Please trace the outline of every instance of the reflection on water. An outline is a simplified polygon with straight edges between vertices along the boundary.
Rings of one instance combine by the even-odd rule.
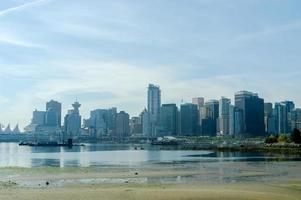
[[[0,143],[0,167],[39,167],[43,166],[60,167],[73,167],[80,166],[82,167],[108,165],[139,165],[147,163],[165,163],[188,162],[216,162],[239,161],[275,161],[288,160],[301,161],[301,157],[288,157],[285,155],[277,155],[254,153],[235,153],[231,152],[223,153],[218,153],[207,151],[184,151],[175,149],[161,150],[162,147],[146,145],[142,146],[144,150],[134,150],[135,145],[121,145],[113,144],[109,145],[101,144],[88,144],[84,146],[76,146],[70,149],[67,147],[40,147],[20,146],[16,143]]]

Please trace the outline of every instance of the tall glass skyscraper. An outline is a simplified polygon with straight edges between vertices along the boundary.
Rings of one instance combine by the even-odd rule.
[[[258,97],[258,94],[246,91],[240,91],[235,94],[235,106],[242,110],[243,114],[243,134],[246,136],[263,136],[265,135],[264,114],[264,101],[263,99]]]
[[[159,115],[161,104],[161,92],[160,87],[152,84],[149,84],[148,89],[147,108],[149,116],[150,128],[150,137],[155,137],[156,135],[156,128],[158,124],[159,119]]]
[[[46,113],[47,111],[52,112],[54,112],[56,114],[56,118],[57,122],[54,125],[61,127],[61,116],[62,104],[56,101],[52,100],[46,103]]]

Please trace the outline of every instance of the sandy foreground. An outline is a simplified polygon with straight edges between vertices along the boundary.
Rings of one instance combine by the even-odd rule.
[[[160,165],[139,167],[131,166],[91,168],[36,168],[32,169],[18,168],[4,168],[0,169],[0,200],[36,200],[70,199],[74,200],[97,199],[114,200],[119,199],[123,200],[132,199],[168,199],[172,200],[183,199],[204,199],[213,200],[217,199],[268,200],[301,200],[301,168],[299,162],[285,162],[263,164],[241,163],[229,163],[222,166],[211,163],[204,165],[194,164]]]

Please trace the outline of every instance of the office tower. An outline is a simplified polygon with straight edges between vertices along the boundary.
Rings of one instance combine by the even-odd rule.
[[[141,116],[142,124],[142,130],[143,136],[149,138],[151,137],[150,130],[149,114],[147,110],[145,108],[140,115]]]
[[[160,108],[161,106],[161,91],[159,87],[152,84],[149,84],[148,89],[148,97],[147,108],[149,115],[149,117],[151,136],[154,137],[156,136],[156,129],[158,124]]]
[[[252,136],[250,137],[259,136],[264,136],[265,134],[264,117],[264,101],[263,99],[258,97],[258,94],[246,91],[240,91],[235,94],[235,106],[242,110],[243,114],[243,132],[244,136]]]
[[[38,125],[45,125],[45,118],[46,112],[44,111],[39,111],[36,109],[35,111],[34,109],[32,116],[33,116],[31,122],[31,124]]]
[[[295,129],[299,129],[301,132],[301,109],[296,109],[292,111],[291,112],[291,126],[292,130]]]
[[[286,123],[286,127],[287,133],[290,133],[292,131],[291,122],[292,124],[291,113],[295,108],[295,105],[293,101],[283,101],[282,104],[284,104],[286,108],[286,119],[287,119]]]
[[[51,110],[54,112],[55,112],[56,118],[56,122],[54,123],[50,123],[54,125],[52,126],[57,126],[61,127],[61,116],[62,104],[56,101],[52,100],[46,103],[46,111]]]
[[[127,137],[130,135],[129,117],[129,114],[123,111],[119,111],[121,112],[117,113],[116,122],[116,128],[117,138],[120,139]]]
[[[114,135],[116,134],[116,127],[117,121],[116,123],[117,113],[117,108],[113,107],[113,108],[108,109],[107,114],[107,122],[108,134],[113,136]]]
[[[199,127],[198,110],[197,105],[196,105],[189,103],[185,103],[187,104],[182,104],[180,109],[181,131],[181,135],[192,136],[198,135],[199,131]]]
[[[67,115],[65,116],[64,121],[64,139],[65,141],[69,139],[75,139],[80,135],[81,125],[81,116],[79,112],[79,109],[81,105],[80,103],[76,101],[72,104],[73,108],[72,110],[69,110]]]
[[[264,116],[265,128],[265,132],[269,134],[275,134],[276,132],[276,123],[275,119],[276,121],[274,114],[273,104],[271,103],[264,103]]]
[[[287,121],[287,108],[285,104],[283,103],[275,103],[275,115],[276,129],[276,133],[279,134],[289,133],[290,131],[288,130]]]
[[[141,116],[137,116],[139,117],[131,117],[130,122],[130,134],[133,135],[141,135],[143,133],[142,128],[142,120]]]
[[[177,104],[164,104],[161,106],[160,113],[160,136],[173,136],[177,135],[178,117],[178,109],[176,105]]]
[[[200,110],[200,108],[204,106],[204,98],[202,97],[195,97],[197,98],[192,98],[192,104],[193,104],[197,105],[199,110]]]
[[[46,111],[45,118],[45,125],[48,126],[58,126],[58,120],[57,116],[58,118],[56,111],[55,111],[51,108],[50,108]]]
[[[219,101],[215,100],[211,100],[207,102],[206,102],[204,106],[203,116],[202,123],[202,135],[207,136],[216,136],[219,126],[218,126],[219,108]]]
[[[89,132],[93,137],[98,138],[105,137],[103,136],[108,136],[108,110],[106,109],[95,109],[97,110],[92,110],[90,113],[90,118],[86,120],[85,121],[85,125],[89,130]]]
[[[231,101],[230,99],[223,97],[219,100],[219,117],[218,121],[219,125],[219,134],[222,135],[229,135],[229,119],[230,115],[229,113]]]
[[[230,105],[229,108],[229,134],[232,136],[241,136],[243,129],[243,114],[242,110],[232,105]]]

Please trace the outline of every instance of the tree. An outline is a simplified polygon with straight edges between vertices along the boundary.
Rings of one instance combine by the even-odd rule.
[[[265,139],[265,143],[270,144],[279,142],[278,141],[278,135],[274,136],[275,135],[271,135],[269,136]]]
[[[284,143],[288,142],[288,139],[286,135],[280,135],[278,138],[278,143]]]
[[[293,142],[297,144],[300,144],[301,142],[301,134],[300,130],[299,130],[295,128],[292,133],[291,136],[292,143]]]

